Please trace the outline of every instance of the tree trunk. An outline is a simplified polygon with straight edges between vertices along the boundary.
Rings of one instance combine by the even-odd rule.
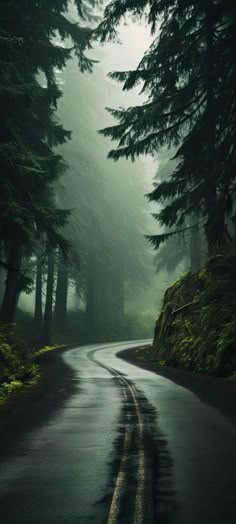
[[[21,261],[21,257],[16,246],[11,245],[7,262],[9,266],[6,279],[5,285],[5,289],[1,308],[0,315],[0,322],[5,323],[11,323],[14,321],[14,317],[17,303],[21,289],[21,275],[20,271]]]
[[[54,277],[54,254],[51,250],[48,255],[48,265],[47,284],[46,299],[44,319],[43,328],[43,345],[50,345],[51,343],[52,320],[53,310],[53,299]]]
[[[100,331],[101,327],[100,322],[102,315],[103,302],[102,293],[100,293],[100,289],[102,281],[99,274],[99,261],[95,259],[95,254],[90,246],[87,264],[87,283],[86,306],[87,332],[88,341],[94,342],[96,341],[100,341]],[[96,304],[98,300],[99,304]]]
[[[62,329],[66,328],[67,312],[67,307],[68,285],[68,270],[66,266],[62,256],[59,257],[58,269],[57,282],[55,307],[54,316],[55,323]]]
[[[124,271],[124,257],[118,246],[117,248],[113,246],[112,253],[110,259],[109,267],[105,278],[106,290],[106,301],[105,306],[106,312],[106,316],[112,327],[113,326],[117,329],[120,325],[123,319],[124,313],[124,278],[125,280]]]
[[[99,258],[91,251],[88,261],[87,292],[87,306],[86,310],[87,314],[88,329],[90,333],[90,340],[98,342],[103,341],[115,340],[119,337],[121,332],[124,313],[124,263],[123,254],[119,252],[119,248],[113,247],[110,251],[104,248],[103,253],[103,257]]]
[[[199,271],[201,267],[201,244],[199,230],[195,229],[191,232],[190,245],[190,253],[191,267],[191,271],[194,273]]]
[[[43,264],[42,257],[38,256],[37,258],[36,279],[35,302],[35,306],[33,326],[33,336],[35,343],[39,346],[41,346],[42,338],[43,319],[42,304],[42,282]]]
[[[191,219],[190,224],[192,228],[191,232],[190,243],[190,255],[191,271],[194,273],[199,271],[201,267],[201,239],[200,232],[198,228],[198,220],[196,216],[193,216]]]
[[[4,268],[2,267],[0,267],[0,303],[1,305],[3,300],[5,288],[6,275],[6,272]]]
[[[207,151],[208,163],[207,161],[206,186],[206,208],[208,221],[206,227],[206,233],[209,255],[213,255],[220,236],[219,227],[224,233],[224,219],[222,214],[223,221],[222,225],[217,219],[217,227],[216,224],[216,208],[217,204],[215,164],[216,162],[215,156],[216,138],[215,104],[215,60],[214,37],[214,7],[213,0],[208,0],[206,3],[205,17],[206,15],[206,69],[207,91],[207,134],[208,138]]]

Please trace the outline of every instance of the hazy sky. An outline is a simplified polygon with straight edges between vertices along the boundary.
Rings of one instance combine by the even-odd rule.
[[[96,46],[96,50],[103,55],[103,61],[101,62],[101,66],[106,74],[107,73],[112,70],[125,70],[131,68],[135,68],[138,64],[147,48],[148,48],[152,41],[148,29],[144,25],[140,25],[131,21],[128,25],[121,26],[119,34],[122,42],[121,45],[114,43],[108,43],[103,46]]]
[[[103,46],[96,45],[92,53],[100,62],[96,67],[102,70],[104,75],[107,76],[109,72],[116,71],[122,71],[136,68],[152,41],[149,30],[144,24],[133,23],[131,20],[126,25],[120,26],[119,36],[123,44],[112,43],[107,43]],[[142,103],[145,97],[139,95],[140,88],[133,89],[128,92],[122,90],[122,85],[107,78],[107,80],[111,85],[110,93],[106,93],[106,100],[104,100],[106,106],[114,108],[123,107]],[[145,178],[146,176],[150,187],[157,168],[157,162],[153,162],[152,158],[143,157],[142,161],[145,167]],[[111,116],[111,126],[114,122]]]

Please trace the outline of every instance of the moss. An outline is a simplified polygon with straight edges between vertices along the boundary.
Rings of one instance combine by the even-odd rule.
[[[162,310],[156,325],[154,343],[154,355],[160,363],[164,361],[167,365],[178,366],[198,372],[221,376],[229,376],[236,368],[236,247],[231,246],[230,251],[221,254],[209,260],[205,267],[197,274],[188,273],[176,281],[165,293]]]
[[[60,348],[64,348],[66,346],[63,344],[57,344],[50,346],[46,346],[38,350],[34,353],[34,358],[37,358],[46,353],[56,350]]]
[[[15,394],[22,390],[29,388],[39,380],[40,376],[40,366],[36,363],[36,359],[46,352],[56,349],[60,346],[46,347],[38,351],[30,350],[25,344],[16,334],[14,323],[6,325],[2,325],[0,332],[0,403],[5,402],[10,395]]]

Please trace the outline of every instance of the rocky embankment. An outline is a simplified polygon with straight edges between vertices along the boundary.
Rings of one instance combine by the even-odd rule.
[[[183,276],[168,289],[165,294],[161,313],[156,323],[152,355],[159,363],[174,367],[179,367],[200,373],[236,379],[236,248],[210,259],[202,271],[195,274],[189,273]]]

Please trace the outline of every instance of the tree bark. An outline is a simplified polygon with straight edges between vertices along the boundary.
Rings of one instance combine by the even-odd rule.
[[[67,314],[67,308],[68,286],[68,270],[66,266],[62,256],[59,257],[58,270],[57,279],[56,298],[54,316],[54,320],[57,325],[62,329],[66,328]]]
[[[113,247],[110,259],[110,265],[108,274],[105,279],[106,285],[106,307],[107,317],[111,324],[112,325],[116,326],[120,325],[123,319],[124,313],[124,281],[125,277],[124,272],[124,257],[122,253],[119,248]]]
[[[198,227],[193,227],[195,228],[191,231],[190,244],[190,251],[191,271],[194,273],[199,271],[201,267],[201,242],[199,229],[196,228]],[[193,218],[193,224],[196,224],[197,220]]]
[[[5,323],[12,323],[14,320],[15,311],[21,289],[21,274],[20,270],[21,262],[21,256],[19,253],[18,247],[11,244],[10,248],[7,262],[9,267],[7,273],[5,285],[5,289],[0,313],[0,322]]]
[[[39,255],[37,258],[36,277],[35,303],[34,319],[33,324],[33,334],[34,342],[38,345],[36,346],[41,346],[42,338],[43,319],[42,302],[42,289],[43,263],[42,259]]]
[[[0,303],[1,305],[3,300],[5,288],[6,275],[6,272],[4,268],[2,267],[0,267]]]
[[[87,306],[86,311],[87,315],[88,329],[91,335],[91,340],[96,342],[112,340],[117,338],[121,332],[122,323],[124,315],[124,261],[123,254],[119,252],[119,249],[113,246],[110,252],[104,248],[103,255],[99,260],[92,251],[89,256],[88,263],[87,286]]]
[[[215,157],[216,139],[215,103],[215,60],[214,37],[214,7],[213,0],[207,0],[205,13],[206,21],[206,76],[207,98],[207,133],[208,137],[207,152],[207,156],[208,160],[207,165],[208,172],[206,174],[206,208],[208,221],[206,227],[206,235],[208,246],[209,255],[214,254],[216,246],[218,242],[218,232],[215,231],[215,216],[217,203],[216,184],[215,165],[216,161]],[[224,232],[224,218],[223,223],[220,228]]]
[[[90,248],[87,264],[87,283],[86,306],[87,332],[88,340],[93,342],[97,341],[98,342],[102,340],[101,335],[103,320],[104,294],[102,288],[103,283],[103,279],[100,270],[100,263],[98,259],[96,259],[95,253],[91,246]]]
[[[53,312],[53,299],[54,277],[54,254],[51,250],[48,255],[48,265],[47,282],[46,299],[44,319],[43,328],[43,345],[50,345],[51,343],[52,320]]]

